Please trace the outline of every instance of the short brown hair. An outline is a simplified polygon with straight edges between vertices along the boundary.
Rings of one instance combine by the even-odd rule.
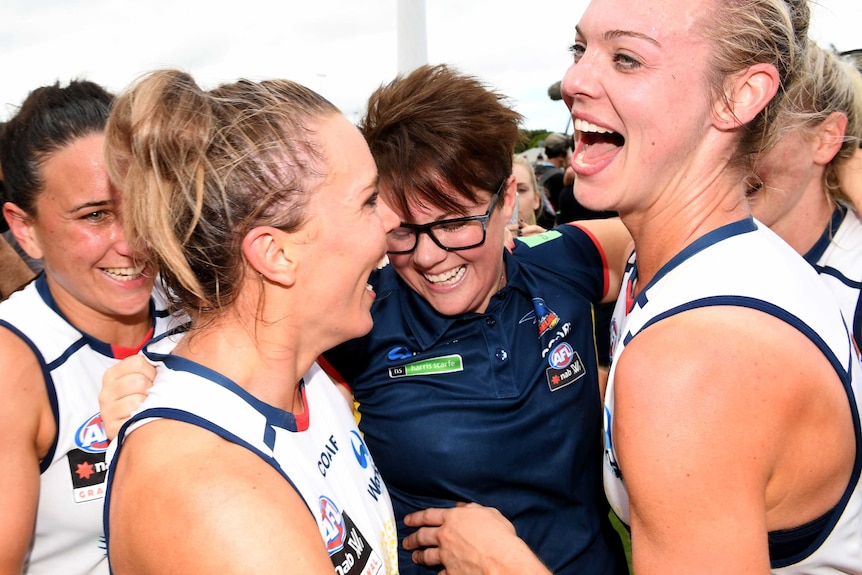
[[[387,85],[381,85],[370,97],[366,116],[359,125],[378,167],[382,192],[389,204],[403,215],[408,214],[408,200],[417,200],[451,213],[464,213],[463,200],[440,189],[445,186],[473,203],[479,203],[478,190],[495,191],[512,172],[512,157],[515,143],[521,138],[519,127],[522,117],[508,106],[504,96],[486,86],[475,77],[463,74],[445,65],[425,65],[406,75],[400,75]]]

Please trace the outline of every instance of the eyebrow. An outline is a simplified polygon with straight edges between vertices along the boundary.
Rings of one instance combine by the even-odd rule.
[[[71,214],[79,211],[84,209],[101,208],[113,205],[113,200],[105,200],[101,201],[88,202],[77,205],[71,208],[66,212]]]
[[[658,47],[661,47],[661,43],[649,36],[640,32],[625,30],[611,30],[606,32],[602,35],[603,39],[610,40],[622,37],[629,37],[644,40]],[[580,28],[576,25],[576,33],[584,37],[584,35]]]

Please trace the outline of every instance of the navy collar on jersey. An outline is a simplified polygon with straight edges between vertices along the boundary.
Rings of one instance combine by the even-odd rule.
[[[170,351],[166,352],[161,349],[166,346],[171,351],[175,344],[162,344],[163,339],[171,337],[178,341],[177,336],[184,334],[191,328],[191,322],[176,327],[153,339],[144,346],[143,353],[148,359],[154,362],[161,362],[171,370],[188,372],[209,380],[225,388],[241,398],[266,417],[267,421],[274,425],[294,432],[299,430],[296,415],[269,404],[258,398],[224,375],[212,369],[187,358],[175,355]],[[303,391],[303,401],[305,401],[304,378],[298,383]],[[305,413],[310,414],[309,408],[306,401],[305,406]]]
[[[816,243],[804,254],[804,258],[813,266],[815,266],[831,243],[845,217],[848,212],[847,208],[839,202],[836,202],[836,207],[832,214],[831,218],[823,233]]]
[[[684,248],[666,263],[655,275],[648,284],[642,288],[634,299],[633,303],[644,307],[646,300],[646,295],[650,288],[681,264],[703,250],[717,243],[730,237],[756,231],[758,226],[752,216],[717,228],[700,237]]]
[[[35,288],[47,306],[61,317],[71,326],[81,334],[83,342],[96,352],[108,357],[115,357],[114,350],[111,344],[102,341],[92,336],[73,323],[65,316],[57,305],[51,293],[47,283],[46,274],[43,272],[34,280]],[[149,303],[150,328],[154,330],[157,314],[152,296],[150,296]]]

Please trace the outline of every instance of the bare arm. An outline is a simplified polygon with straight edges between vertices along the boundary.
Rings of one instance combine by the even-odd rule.
[[[608,292],[602,300],[602,303],[615,301],[619,293],[626,261],[632,250],[632,239],[630,234],[619,218],[609,218],[607,219],[588,220],[572,222],[568,225],[576,225],[590,232],[597,240],[607,260],[609,276]]]
[[[0,434],[9,439],[0,452],[0,466],[3,470],[4,487],[0,492],[0,508],[4,519],[0,523],[0,574],[21,574],[33,533],[40,487],[40,460],[48,450],[56,431],[41,370],[36,359],[24,342],[5,329],[0,328],[0,363],[3,367],[3,376],[0,380],[0,393],[4,399],[0,403]]]
[[[333,566],[313,516],[295,490],[272,468],[248,450],[226,442],[211,433],[184,423],[163,420],[144,425],[129,435],[118,462],[109,513],[109,544],[113,572],[119,575],[175,573],[196,574],[223,573],[296,574],[333,573]]]
[[[686,312],[651,326],[632,341],[618,359],[614,386],[615,410],[612,430],[618,459],[630,496],[633,566],[638,575],[703,573],[768,574],[769,570],[767,534],[770,529],[793,527],[818,516],[836,502],[842,488],[826,496],[826,483],[800,484],[801,477],[834,474],[824,461],[832,459],[828,449],[813,446],[805,437],[831,433],[825,409],[816,405],[810,382],[829,380],[829,367],[810,342],[780,320],[749,309],[714,307]],[[831,386],[824,386],[823,396],[832,393]],[[811,359],[800,363],[799,356]]]
[[[444,565],[446,575],[474,575],[493,574],[497,575],[550,574],[550,572],[516,534],[514,526],[495,509],[472,504],[446,509],[428,509],[408,515],[405,519],[406,525],[420,528],[403,540],[404,549],[414,550],[413,561],[429,566]]]

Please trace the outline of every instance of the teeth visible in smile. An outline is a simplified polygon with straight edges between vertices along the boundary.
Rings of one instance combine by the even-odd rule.
[[[603,134],[606,133],[614,133],[613,131],[599,126],[586,121],[581,119],[575,119],[574,124],[574,129],[579,132],[586,132]]]
[[[463,265],[451,271],[436,275],[424,274],[424,276],[429,282],[440,285],[445,285],[455,283],[462,278],[466,271],[466,266]]]
[[[378,270],[382,269],[388,265],[389,265],[390,261],[389,260],[388,255],[384,255],[379,262],[378,261],[377,268]]]
[[[104,272],[113,278],[122,281],[128,281],[140,277],[145,267],[144,265],[139,265],[134,267],[116,268],[103,268]]]

